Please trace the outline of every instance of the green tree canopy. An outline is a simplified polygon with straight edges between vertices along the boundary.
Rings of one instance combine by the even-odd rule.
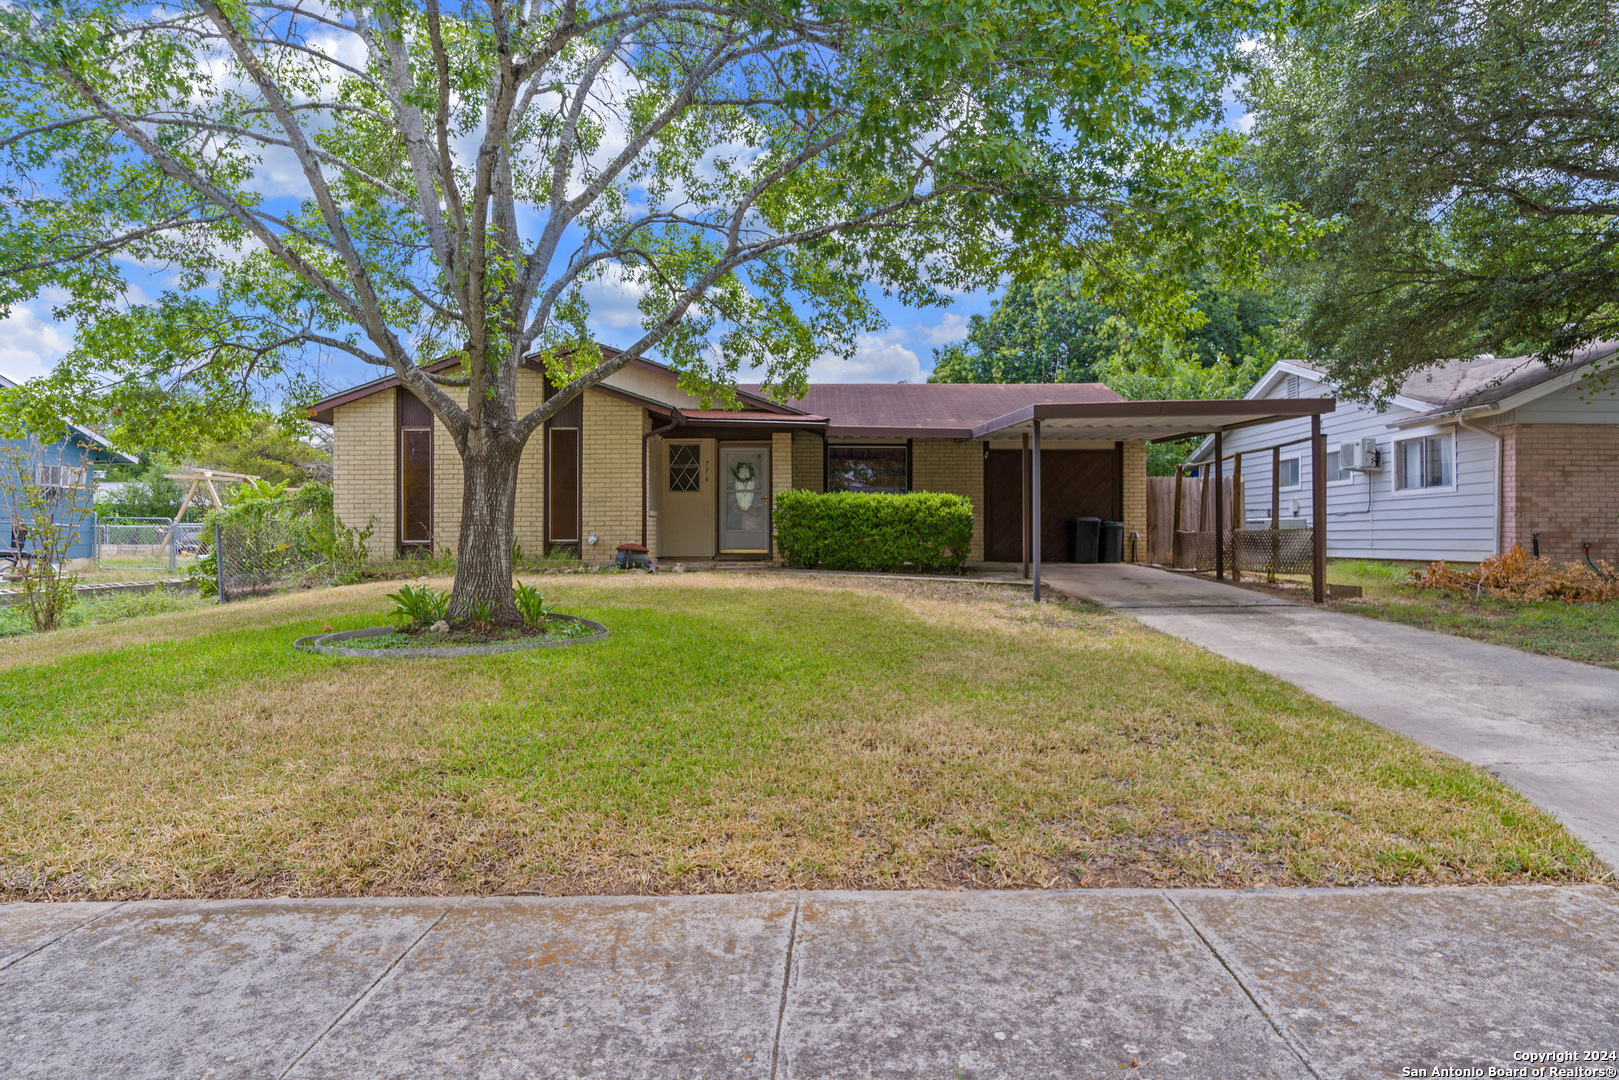
[[[1298,350],[1287,329],[1292,305],[1264,280],[1244,289],[1217,285],[1206,275],[1194,275],[1187,292],[1187,308],[1177,324],[1167,328],[1142,324],[1124,305],[1110,305],[1086,294],[1081,275],[1056,269],[1028,282],[1014,283],[986,316],[973,316],[966,342],[936,350],[932,382],[1101,382],[1132,400],[1241,397],[1275,361]],[[1163,475],[1184,458],[1194,442],[1150,446],[1149,473]]]
[[[442,421],[462,460],[464,483],[452,619],[485,601],[512,621],[510,552],[517,463],[528,436],[576,395],[654,350],[700,395],[724,398],[743,369],[788,392],[801,389],[809,362],[881,324],[869,284],[916,306],[943,303],[947,290],[984,287],[1030,252],[1061,244],[1095,268],[1162,234],[1222,235],[1221,259],[1238,268],[1288,237],[1289,213],[1251,204],[1180,137],[1219,115],[1221,89],[1242,65],[1241,38],[1277,25],[1279,9],[1245,0],[724,0],[463,0],[457,4],[294,0],[180,0],[163,6],[102,0],[0,6],[0,150],[0,306],[62,287],[79,336],[66,362],[13,397],[37,415],[94,413],[166,446],[240,416],[270,386],[295,398],[313,385],[297,361],[313,352],[343,353],[397,376]],[[589,334],[590,288],[605,279],[638,291],[642,327],[617,355],[603,355]],[[527,413],[516,407],[516,369],[534,355],[564,389]],[[152,300],[130,294],[124,270],[131,261],[168,267],[170,286]],[[270,175],[288,177],[294,195],[266,187]]]
[[[1319,240],[1319,260],[1298,270],[1303,310],[1299,331],[1314,358],[1350,393],[1375,396],[1392,391],[1407,374],[1438,359],[1483,353],[1564,355],[1591,341],[1619,336],[1619,17],[1611,0],[1381,0],[1360,6],[1348,20],[1277,38],[1258,53],[1262,63],[1243,93],[1256,121],[1246,167],[1250,181],[1273,198],[1292,200],[1338,225]]]
[[[1195,275],[1187,289],[1188,316],[1178,327],[1143,326],[1126,305],[1106,303],[1087,293],[1082,274],[1053,270],[1028,281],[1014,282],[987,315],[972,316],[966,342],[935,350],[933,382],[1047,383],[1122,380],[1128,372],[1137,377],[1128,387],[1136,397],[1227,396],[1232,378],[1220,369],[1239,370],[1257,356],[1266,364],[1279,357],[1290,342],[1284,327],[1291,307],[1267,282],[1239,289],[1216,284],[1206,275]],[[1184,369],[1156,394],[1141,378],[1147,373],[1173,365]],[[1209,395],[1177,392],[1200,387],[1228,391]]]

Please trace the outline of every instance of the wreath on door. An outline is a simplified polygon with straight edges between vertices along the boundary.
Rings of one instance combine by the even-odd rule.
[[[736,487],[734,494],[738,508],[745,512],[751,509],[755,498],[752,492],[757,471],[752,461],[746,458],[741,458],[729,470]]]

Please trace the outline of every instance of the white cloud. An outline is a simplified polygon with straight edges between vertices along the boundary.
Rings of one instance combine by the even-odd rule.
[[[1256,116],[1251,112],[1246,112],[1236,119],[1232,126],[1239,132],[1246,134],[1251,133],[1256,124]]]
[[[645,291],[645,286],[640,282],[626,278],[621,264],[611,263],[602,277],[584,285],[583,293],[590,306],[590,322],[598,326],[618,330],[641,327],[642,314],[637,306]]]
[[[923,381],[923,371],[916,353],[899,343],[900,331],[892,330],[879,334],[861,335],[857,340],[855,354],[849,357],[824,356],[811,365],[809,381],[825,383],[851,383],[866,382],[887,383]]]
[[[0,373],[15,381],[21,381],[48,373],[72,345],[72,326],[57,323],[48,316],[42,317],[30,306],[14,306],[10,316],[0,321]]]
[[[946,313],[939,322],[931,326],[916,326],[916,332],[925,344],[935,347],[950,344],[964,340],[967,336],[969,328],[968,318],[956,313]]]

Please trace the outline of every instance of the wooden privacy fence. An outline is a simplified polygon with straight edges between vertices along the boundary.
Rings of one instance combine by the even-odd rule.
[[[1279,574],[1311,574],[1313,570],[1313,529],[1284,527],[1278,518],[1271,529],[1255,530],[1245,529],[1244,486],[1240,470],[1223,478],[1218,523],[1212,478],[1179,476],[1147,477],[1147,562],[1209,572],[1216,569],[1216,535],[1223,546],[1223,566],[1239,580],[1243,572],[1261,573],[1272,579]],[[1179,532],[1176,528],[1175,503],[1177,488],[1180,493]],[[1272,491],[1272,514],[1278,513],[1277,492]]]
[[[1147,477],[1147,533],[1145,561],[1162,564],[1175,563],[1173,545],[1175,477]],[[1214,511],[1213,483],[1197,477],[1187,477],[1181,480],[1181,530],[1195,532],[1212,532]],[[1233,477],[1223,479],[1223,511],[1221,525],[1225,531],[1232,527],[1232,512],[1238,505],[1239,487]]]

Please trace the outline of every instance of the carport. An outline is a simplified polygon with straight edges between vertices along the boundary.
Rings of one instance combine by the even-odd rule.
[[[1032,580],[1034,601],[1041,601],[1041,544],[1033,540],[1042,536],[1041,454],[1043,446],[1079,443],[1167,442],[1208,435],[1214,438],[1213,470],[1216,531],[1224,513],[1223,474],[1223,433],[1241,428],[1307,417],[1311,420],[1313,595],[1316,603],[1325,600],[1326,451],[1320,416],[1335,410],[1335,398],[1295,398],[1270,400],[1168,400],[1033,404],[974,427],[972,437],[978,441],[1022,439],[1024,450],[1023,547],[1027,574]],[[1225,578],[1225,545],[1219,538],[1214,545],[1216,579]]]

